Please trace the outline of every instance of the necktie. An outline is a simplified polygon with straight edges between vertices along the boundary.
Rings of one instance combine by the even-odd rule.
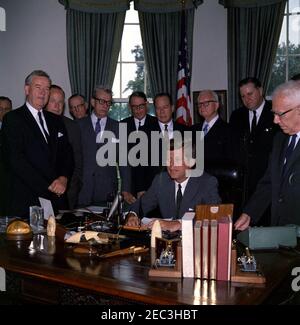
[[[46,138],[47,143],[49,139],[49,135],[45,128],[41,113],[41,111],[39,111],[38,114],[39,121],[42,128],[44,134]]]
[[[168,129],[168,124],[165,124],[164,127],[164,137],[169,138]]]
[[[140,120],[138,126],[137,131],[139,131],[141,127],[141,122]]]
[[[100,134],[101,130],[101,124],[100,123],[101,119],[99,118],[98,117],[95,127],[96,138],[99,132]]]
[[[206,122],[205,124],[202,131],[204,132],[204,135],[205,137],[208,132],[208,126],[209,126]]]
[[[179,219],[180,217],[180,207],[182,199],[182,197],[181,184],[178,184],[178,187],[176,197],[176,212],[175,219]]]
[[[255,110],[251,111],[253,112],[253,117],[251,123],[251,134],[254,134],[256,127],[257,123],[256,112]]]
[[[283,169],[283,173],[285,172],[285,168],[293,152],[295,146],[297,135],[298,134],[294,134],[291,138],[290,142],[285,152],[285,156]]]

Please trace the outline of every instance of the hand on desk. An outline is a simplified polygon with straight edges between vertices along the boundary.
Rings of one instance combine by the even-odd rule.
[[[251,217],[245,213],[242,213],[238,220],[235,222],[234,226],[235,230],[239,230],[242,231],[248,228],[251,220]]]
[[[148,229],[152,229],[152,227],[155,221],[158,220],[160,221],[161,229],[164,231],[168,230],[169,231],[173,232],[181,229],[181,225],[180,221],[174,220],[167,220],[155,218],[154,218],[147,224],[143,225],[142,226],[146,226]],[[128,213],[125,225],[128,226],[133,227],[137,227],[141,226],[141,224],[140,218],[135,214],[133,213]]]

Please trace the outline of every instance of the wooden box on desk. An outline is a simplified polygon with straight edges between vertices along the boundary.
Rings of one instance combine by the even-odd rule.
[[[233,215],[233,211],[234,207],[233,204],[217,204],[215,205],[197,205],[196,207],[196,211],[195,216],[196,220],[202,220],[206,219],[210,220],[215,219],[219,219],[227,216],[232,217]]]

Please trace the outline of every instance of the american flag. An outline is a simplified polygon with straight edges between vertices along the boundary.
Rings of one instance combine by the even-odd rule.
[[[178,64],[177,92],[176,111],[176,122],[190,126],[192,124],[191,109],[190,84],[190,76],[188,60],[187,43],[186,31],[185,16],[185,10],[182,10],[181,21],[181,40],[179,53]]]

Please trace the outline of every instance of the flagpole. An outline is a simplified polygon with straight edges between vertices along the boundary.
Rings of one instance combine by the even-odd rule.
[[[178,60],[177,83],[176,88],[177,92],[176,105],[176,122],[182,124],[189,126],[192,124],[192,110],[191,106],[190,89],[190,77],[188,59],[188,54],[186,30],[185,12],[185,8],[186,0],[179,0],[182,6],[181,11],[181,34],[179,54]]]

